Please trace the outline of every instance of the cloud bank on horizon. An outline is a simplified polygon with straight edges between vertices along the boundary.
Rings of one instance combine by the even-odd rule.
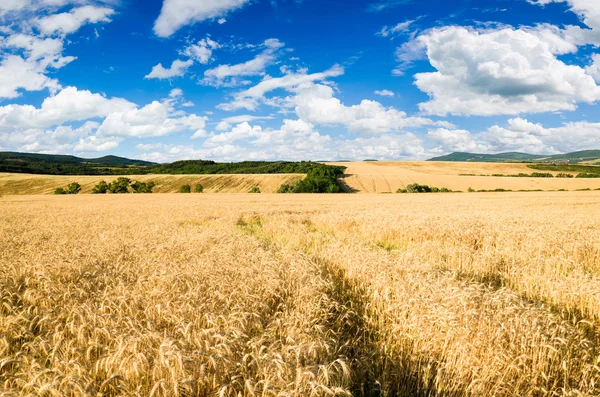
[[[549,154],[600,148],[600,3],[596,0],[481,0],[476,7],[466,7],[463,1],[451,0],[440,6],[436,0],[371,0],[363,2],[292,0],[5,0],[0,3],[0,150],[96,156],[102,152],[160,162],[197,158],[225,161],[250,160],[423,159],[456,151],[488,153],[510,151]]]

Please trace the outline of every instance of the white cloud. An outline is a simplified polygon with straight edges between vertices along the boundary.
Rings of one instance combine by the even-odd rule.
[[[591,64],[587,67],[586,68],[586,73],[591,76],[597,81],[595,82],[600,82],[600,54],[594,54],[592,57],[592,64]]]
[[[298,88],[297,94],[293,99],[296,113],[301,119],[314,125],[345,125],[350,132],[366,134],[380,134],[403,130],[407,127],[418,127],[426,125],[435,125],[436,123],[430,119],[418,117],[408,117],[406,113],[393,108],[386,108],[378,102],[369,100],[363,100],[358,105],[346,106],[338,99],[333,96],[333,88],[320,84],[311,84]]]
[[[572,25],[566,26],[563,33],[567,40],[578,45],[593,44],[600,47],[600,3],[596,0],[527,0],[531,3],[542,5],[553,3],[567,3],[571,10],[579,16],[584,24],[591,29],[582,29],[581,27]]]
[[[44,74],[45,70],[41,68],[34,62],[28,62],[19,56],[13,55],[8,55],[0,62],[0,98],[15,98],[20,96],[19,90],[22,89],[29,91],[39,91],[44,89],[48,89],[52,92],[56,92],[60,87],[59,82],[55,79],[51,79]]]
[[[387,26],[385,26],[376,34],[383,37],[387,37],[398,33],[408,33],[411,26],[416,20],[408,20],[404,22],[403,22],[391,27]]]
[[[500,30],[476,31],[461,27],[452,26],[431,30],[417,39],[427,50],[427,55],[436,72],[415,74],[416,86],[430,96],[431,100],[419,105],[424,113],[439,115],[453,114],[464,115],[481,115],[514,114],[568,110],[574,110],[579,102],[593,103],[600,99],[600,88],[582,67],[568,65],[557,59],[557,55],[574,52],[577,48],[546,27],[529,30],[505,28]]]
[[[153,67],[151,72],[145,76],[145,79],[169,79],[175,77],[180,77],[184,76],[188,69],[194,63],[191,59],[186,61],[176,60],[174,61],[169,69],[164,68],[161,63]]]
[[[276,59],[276,52],[285,45],[277,39],[268,39],[262,44],[266,49],[254,58],[246,62],[233,65],[220,65],[212,69],[206,70],[204,74],[203,84],[218,87],[224,85],[231,86],[240,84],[236,78],[240,77],[264,75],[266,67],[272,64]]]
[[[440,145],[435,150],[441,152],[463,151],[489,153],[510,152],[515,151],[536,154],[549,154],[564,153],[600,147],[600,123],[582,122],[568,122],[559,127],[551,128],[545,128],[542,124],[534,123],[522,118],[514,118],[508,120],[507,126],[501,126],[495,125],[482,132],[473,133],[463,130],[455,130],[439,129],[428,132],[428,139]]]
[[[218,21],[218,24],[222,25],[223,24],[227,22],[228,21],[224,18],[220,18]]]
[[[476,142],[475,139],[469,131],[463,130],[454,130],[443,128],[428,131],[427,136],[431,142],[441,145],[436,150],[443,152],[490,152],[490,146],[485,144]]]
[[[213,50],[217,49],[221,47],[221,45],[209,37],[201,40],[196,44],[191,45],[185,48],[180,54],[188,57],[193,60],[202,64],[208,64],[212,59]]]
[[[220,109],[229,111],[244,108],[250,110],[255,110],[261,101],[265,101],[265,94],[278,89],[289,89],[316,81],[322,81],[328,78],[343,75],[345,69],[337,64],[330,69],[322,72],[312,74],[302,73],[291,73],[278,78],[269,78],[262,81],[253,87],[244,91],[234,94],[234,100],[229,103],[221,104],[217,106]]]
[[[110,98],[84,90],[79,90],[74,87],[68,87],[63,89],[57,94],[45,99],[39,109],[29,105],[18,105],[12,104],[0,107],[0,130],[12,130],[34,128],[43,129],[69,122],[86,120],[106,116],[112,113],[136,107],[133,103],[121,98]]]
[[[228,130],[232,127],[231,124],[225,121],[221,121],[215,128],[215,130],[219,131],[223,131]]]
[[[383,90],[378,90],[374,91],[374,94],[381,96],[390,97],[394,97],[395,95],[395,93],[389,90],[385,89]]]
[[[222,121],[224,121],[228,123],[236,124],[240,123],[253,121],[258,120],[270,120],[274,118],[271,116],[263,116],[243,115],[239,115],[237,116],[233,116],[222,119]]]
[[[172,106],[174,105],[168,101],[163,102],[153,101],[153,102],[141,108],[135,108],[109,114],[97,130],[98,136],[119,137],[127,138],[132,137],[140,138],[145,137],[155,137],[167,135],[178,132],[193,131],[195,136],[202,136],[206,134],[205,129],[207,117],[198,116],[194,114],[188,115],[182,115],[178,112],[174,112]]]
[[[242,140],[254,137],[259,137],[262,133],[262,127],[258,126],[252,126],[246,122],[244,122],[234,127],[228,132],[217,134],[211,134],[210,136],[204,143],[205,146],[217,146],[225,144],[230,144],[240,140]]]
[[[108,22],[112,21],[108,18],[115,13],[113,9],[105,7],[98,7],[89,5],[73,9],[69,12],[51,15],[46,17],[34,20],[33,23],[38,26],[41,32],[46,35],[50,35],[57,34],[62,36],[73,33],[80,29],[84,25],[89,23]]]
[[[368,5],[367,10],[371,12],[381,12],[386,10],[392,8],[402,5],[406,5],[412,3],[413,0],[379,0]]]
[[[58,81],[47,76],[48,69],[59,69],[76,59],[62,56],[63,46],[62,40],[56,39],[43,39],[23,34],[13,34],[0,41],[0,51],[7,49],[0,63],[0,98],[15,98],[21,95],[19,90],[38,91],[45,89],[55,92],[61,88]],[[13,53],[22,53],[19,55]]]
[[[188,25],[210,19],[223,17],[231,11],[238,9],[249,3],[251,0],[203,0],[199,1],[181,0],[164,0],[161,12],[154,25],[154,32],[161,37],[169,37],[182,27]]]
[[[30,1],[31,0],[3,0],[0,4],[0,16],[8,12],[21,10],[27,6]]]
[[[88,121],[78,128],[74,128],[70,126],[60,126],[50,130],[38,129],[29,129],[12,132],[0,133],[0,139],[11,147],[19,151],[34,152],[46,152],[50,153],[63,152],[94,152],[111,150],[117,147],[122,139],[114,138],[101,138],[91,135],[99,125],[97,122]]]

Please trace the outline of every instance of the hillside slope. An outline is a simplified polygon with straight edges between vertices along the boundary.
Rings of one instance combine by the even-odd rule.
[[[600,162],[600,150],[587,150],[563,154],[553,155],[534,155],[525,153],[513,152],[494,154],[483,154],[463,152],[457,152],[447,155],[433,158],[427,161],[470,162],[530,162],[553,163],[568,163],[573,164],[591,162],[591,163]]]
[[[360,193],[390,193],[414,183],[425,184],[439,188],[444,187],[457,191],[467,191],[470,187],[476,190],[491,190],[495,189],[520,190],[557,190],[562,189],[571,190],[600,188],[600,179],[587,179],[502,177],[490,176],[494,174],[512,175],[522,173],[531,174],[532,170],[526,164],[510,163],[439,162],[343,162],[347,168],[344,175],[340,180],[346,191]]]
[[[203,185],[205,193],[246,193],[254,186],[259,186],[262,193],[275,193],[282,184],[289,184],[293,185],[304,178],[305,174],[271,174],[267,175],[158,175],[126,176],[134,180],[145,182],[152,181],[156,183],[155,193],[176,193],[183,184],[195,185],[199,183]],[[94,186],[102,180],[110,182],[118,177],[114,176],[65,176],[0,173],[0,195],[27,195],[52,194],[55,188],[64,187],[71,183],[76,182],[81,183],[82,189],[81,194],[91,193]]]

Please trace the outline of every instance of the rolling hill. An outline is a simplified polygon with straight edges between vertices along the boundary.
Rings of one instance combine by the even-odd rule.
[[[5,163],[12,162],[16,163],[31,162],[60,163],[63,164],[90,164],[106,166],[147,166],[157,164],[151,162],[140,160],[136,160],[110,155],[98,158],[87,159],[74,156],[66,155],[43,154],[31,153],[7,152],[0,152],[0,162]]]
[[[563,154],[553,155],[537,155],[515,152],[511,152],[495,154],[483,154],[463,152],[455,152],[448,155],[432,158],[427,161],[468,162],[487,162],[510,163],[516,162],[521,163],[525,162],[529,163],[533,162],[540,163],[565,163],[569,164],[590,163],[600,162],[600,150],[587,150]]]

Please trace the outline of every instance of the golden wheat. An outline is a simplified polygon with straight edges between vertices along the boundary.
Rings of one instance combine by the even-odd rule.
[[[218,195],[144,195],[4,197],[0,202],[0,396],[325,396],[330,395],[381,396],[594,396],[600,394],[600,215],[600,194],[595,192],[565,193],[413,195]]]

